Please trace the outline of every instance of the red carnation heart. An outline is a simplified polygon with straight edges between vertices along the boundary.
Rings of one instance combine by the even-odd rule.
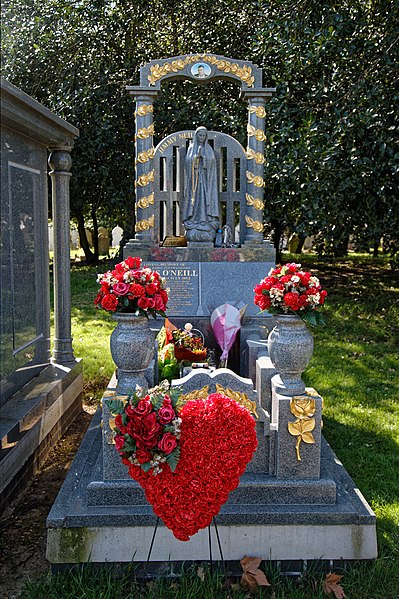
[[[152,504],[154,513],[161,518],[177,539],[186,541],[199,530],[207,527],[226,501],[229,493],[238,486],[240,477],[252,457],[257,445],[254,419],[247,410],[235,401],[220,394],[212,394],[205,400],[195,400],[187,402],[180,415],[182,420],[180,444],[181,450],[180,460],[173,474],[167,464],[163,465],[163,471],[156,475],[145,473],[139,466],[129,465],[129,473],[144,489],[148,502]]]

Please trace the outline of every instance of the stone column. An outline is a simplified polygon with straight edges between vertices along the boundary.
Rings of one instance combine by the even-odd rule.
[[[246,196],[246,232],[244,242],[261,243],[263,239],[264,177],[264,165],[265,159],[264,155],[265,127],[265,118],[266,114],[265,109],[266,97],[256,92],[245,92],[243,95],[244,99],[248,101],[247,147]]]
[[[154,243],[154,224],[155,220],[154,207],[154,146],[153,139],[154,135],[153,112],[153,101],[158,92],[151,90],[136,90],[130,92],[136,101],[135,120],[136,125],[135,130],[135,158],[136,178],[135,182],[136,198],[135,212],[136,216],[135,239],[137,239],[150,244]]]
[[[71,331],[71,304],[70,281],[70,209],[69,186],[70,172],[72,161],[68,151],[56,149],[50,154],[49,163],[51,170],[50,175],[52,182],[52,203],[54,230],[54,263],[53,267],[54,281],[54,326],[55,330],[54,339],[53,361],[59,364],[68,364],[76,361],[73,353]]]

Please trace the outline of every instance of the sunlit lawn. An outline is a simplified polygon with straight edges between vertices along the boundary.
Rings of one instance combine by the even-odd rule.
[[[316,271],[329,291],[326,313],[327,327],[314,331],[316,352],[304,376],[305,382],[318,390],[324,398],[324,434],[377,515],[379,560],[356,567],[345,573],[342,581],[347,597],[355,599],[396,599],[399,595],[399,359],[399,276],[391,272],[385,258],[373,259],[366,256],[356,256],[340,261],[321,260],[314,256],[295,256],[296,260]],[[97,289],[95,268],[74,267],[72,274],[72,316],[75,355],[83,357],[85,376],[93,388],[99,387],[98,396],[114,368],[109,350],[109,335],[115,326],[109,314],[94,309],[93,300]],[[166,581],[150,586],[134,586],[131,579],[103,582],[100,597],[186,597],[226,597],[226,590],[221,589],[221,579],[207,577],[203,583],[194,572],[177,582]],[[79,582],[75,576],[37,583],[24,596],[37,597],[93,596],[100,592],[95,578],[86,575]],[[285,580],[275,572],[268,575],[273,583],[273,596],[270,590],[264,590],[263,597],[303,599],[324,597],[319,576],[308,576],[296,582]],[[232,597],[245,596],[239,591],[232,591]]]

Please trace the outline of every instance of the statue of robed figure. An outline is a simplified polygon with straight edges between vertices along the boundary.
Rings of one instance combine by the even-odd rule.
[[[208,133],[206,127],[198,127],[195,132],[193,140],[187,151],[185,162],[185,176],[184,199],[182,214],[182,220],[185,228],[187,240],[197,242],[212,242],[220,225],[216,159],[212,148],[207,141]]]

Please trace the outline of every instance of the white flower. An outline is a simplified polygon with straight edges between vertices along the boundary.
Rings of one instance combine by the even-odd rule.
[[[311,276],[309,280],[309,286],[316,286],[314,287],[320,286],[320,282],[318,278],[314,276]]]
[[[192,332],[191,331],[193,327],[193,325],[189,322],[184,325],[184,329],[188,332]]]
[[[291,279],[291,280],[293,283],[297,283],[300,282],[301,279],[300,278],[298,275],[293,275]]]

